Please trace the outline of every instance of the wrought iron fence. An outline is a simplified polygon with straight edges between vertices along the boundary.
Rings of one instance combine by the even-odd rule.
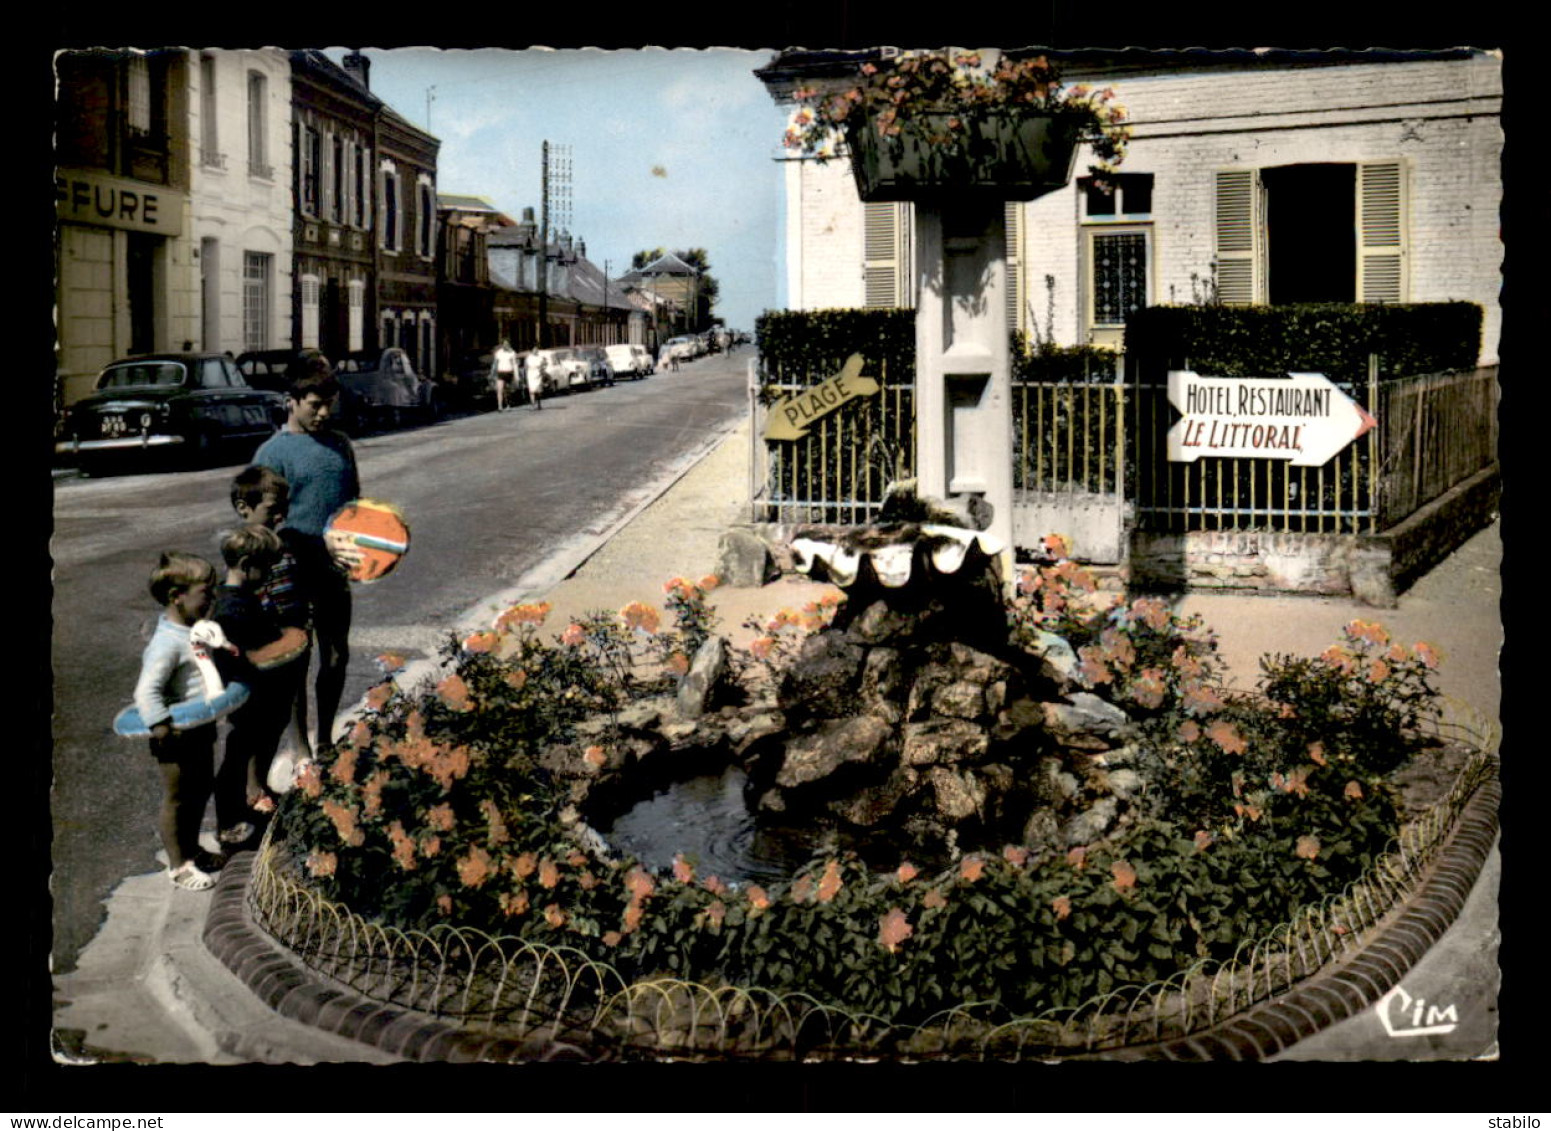
[[[1128,390],[1124,384],[1069,381],[1023,381],[1014,379],[1011,390],[1014,431],[1014,490],[1027,493],[1076,492],[1120,495],[1125,484],[1125,420]]]
[[[370,923],[309,889],[287,861],[283,847],[266,840],[253,869],[248,899],[255,922],[312,970],[367,998],[446,1020],[465,1030],[538,1042],[567,1042],[604,1057],[822,1059],[854,1057],[1009,1060],[1095,1054],[1190,1036],[1281,993],[1362,945],[1363,937],[1418,886],[1471,798],[1497,775],[1497,727],[1462,707],[1457,715],[1433,722],[1436,735],[1473,751],[1447,795],[1403,828],[1391,847],[1360,880],[1301,911],[1265,936],[1244,942],[1228,962],[1205,960],[1162,982],[1117,989],[1072,1008],[1056,1008],[1031,1017],[1011,1017],[996,1003],[964,1003],[916,1025],[899,1025],[802,994],[664,978],[629,981],[613,968],[574,948],[550,946],[453,925],[408,931]]]
[[[1377,495],[1378,527],[1386,530],[1458,484],[1496,463],[1498,438],[1497,412],[1499,392],[1497,367],[1482,367],[1472,370],[1418,376],[1382,382],[1378,387],[1375,414],[1379,420],[1380,475]]]
[[[765,447],[764,483],[756,485],[753,506],[755,522],[864,524],[872,520],[881,506],[888,483],[914,476],[916,440],[914,374],[896,375],[882,362],[866,373],[882,386],[877,394],[852,400],[814,422],[798,440],[764,440],[766,419],[772,403],[812,388],[812,384],[773,380],[762,386],[762,396],[752,399],[753,443]]]
[[[1320,467],[1295,467],[1283,460],[1203,457],[1191,463],[1170,463],[1167,458],[1167,435],[1178,414],[1167,401],[1167,388],[1154,384],[1135,384],[1132,441],[1136,510],[1140,526],[1154,531],[1251,530],[1323,534],[1374,534],[1389,528],[1452,487],[1496,462],[1496,368],[1377,380],[1376,358],[1371,379],[1363,384],[1332,383],[1374,415],[1379,424]]]

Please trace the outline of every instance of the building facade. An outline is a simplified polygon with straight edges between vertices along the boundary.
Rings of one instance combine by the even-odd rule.
[[[1009,312],[1017,329],[1064,344],[1121,345],[1125,316],[1137,306],[1217,301],[1231,303],[1472,301],[1485,310],[1481,362],[1495,363],[1501,328],[1501,59],[1495,53],[1461,50],[1443,52],[1159,52],[1077,53],[1061,61],[1066,82],[1110,86],[1129,113],[1134,135],[1113,192],[1101,191],[1085,174],[1088,156],[1080,151],[1071,185],[1008,211]],[[910,204],[860,202],[847,161],[785,160],[788,307],[915,306]],[[778,100],[788,94],[803,65],[822,74],[836,59],[778,63],[760,73]]]
[[[176,348],[199,338],[196,271],[190,209],[189,62],[186,52],[121,50],[66,51],[57,59],[55,279],[58,401],[67,405],[90,391],[98,371],[115,357]]]
[[[524,208],[522,221],[490,235],[488,245],[490,278],[497,288],[494,309],[498,338],[506,338],[518,350],[592,344],[610,344],[628,341],[632,305],[623,288],[587,259],[585,243],[564,233],[543,248],[532,208]]]
[[[462,362],[492,348],[500,340],[495,321],[495,289],[490,276],[488,241],[491,234],[515,223],[486,200],[477,196],[442,194],[437,197],[439,216],[438,304],[439,349],[444,368],[458,368]]]
[[[319,348],[330,358],[376,346],[378,167],[377,120],[381,103],[364,86],[319,51],[290,51],[292,110],[292,229],[294,264],[288,343],[294,348]]]
[[[379,345],[403,347],[417,372],[429,377],[439,373],[437,337],[437,238],[436,176],[439,141],[385,106],[380,107],[377,122],[378,154],[377,305]],[[353,72],[365,83],[364,58]]]
[[[234,353],[279,348],[291,342],[292,258],[291,74],[288,53],[277,49],[192,51],[187,68],[192,154],[190,177],[191,230],[199,285],[198,333],[194,340],[199,348]]]

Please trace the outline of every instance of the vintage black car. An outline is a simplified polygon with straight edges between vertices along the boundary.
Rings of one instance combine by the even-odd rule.
[[[406,352],[397,346],[384,349],[349,353],[334,362],[334,371],[340,387],[339,413],[341,426],[349,432],[400,426],[409,423],[430,423],[442,415],[442,401],[435,384],[416,373]]]
[[[209,462],[219,457],[246,458],[262,442],[284,425],[287,415],[285,398],[279,393],[249,386],[231,357],[219,354],[179,352],[141,355],[112,362],[99,376],[94,393],[69,406],[56,434],[55,454],[74,455],[81,470],[89,474],[115,463],[147,463],[162,457],[167,462]]]
[[[287,389],[286,375],[290,365],[307,352],[290,349],[275,349],[242,353],[236,359],[237,366],[250,386],[284,394]]]

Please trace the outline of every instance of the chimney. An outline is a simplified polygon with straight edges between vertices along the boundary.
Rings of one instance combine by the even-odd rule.
[[[369,90],[369,78],[370,60],[358,51],[353,51],[342,58],[342,65],[346,72],[365,90]]]
[[[530,207],[525,207],[522,212],[522,219],[516,226],[516,233],[522,242],[531,244],[537,239],[537,224],[534,217],[534,209]]]

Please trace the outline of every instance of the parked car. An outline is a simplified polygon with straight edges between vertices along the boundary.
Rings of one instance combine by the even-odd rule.
[[[616,375],[638,380],[654,372],[651,356],[643,345],[616,344],[605,347],[605,353]]]
[[[611,386],[615,383],[616,371],[608,357],[605,348],[601,346],[584,346],[577,348],[577,356],[589,366],[589,379],[591,383]]]
[[[668,339],[663,348],[667,358],[677,357],[681,361],[692,360],[699,355],[696,350],[696,337],[688,335]]]
[[[592,374],[590,365],[579,357],[575,348],[566,347],[540,350],[540,355],[544,359],[549,375],[554,379],[554,390],[568,392],[580,388],[585,389],[591,384]]]
[[[397,427],[409,422],[428,423],[439,417],[442,405],[434,384],[416,373],[406,352],[397,346],[384,349],[346,354],[335,362],[334,368],[340,387],[340,421],[346,431],[358,431],[364,428]]]
[[[287,389],[286,372],[291,363],[308,351],[289,349],[268,350],[244,352],[236,357],[236,365],[250,386],[285,394]]]
[[[157,455],[203,462],[222,454],[247,456],[286,423],[287,411],[284,395],[248,385],[233,359],[222,354],[177,352],[135,356],[110,363],[99,376],[93,393],[68,408],[56,434],[55,453],[76,456],[80,469],[88,474],[101,471],[116,460],[148,460]]]
[[[494,371],[494,350],[488,349],[465,351],[457,355],[448,369],[445,384],[449,386],[449,399],[461,408],[480,410],[494,407],[496,401]],[[526,397],[525,384],[519,380],[515,390],[520,400]]]

